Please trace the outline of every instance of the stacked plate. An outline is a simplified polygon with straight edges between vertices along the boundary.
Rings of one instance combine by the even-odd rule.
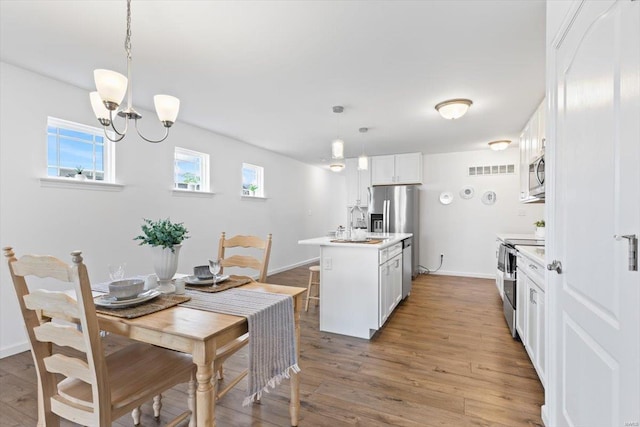
[[[217,276],[216,278],[204,279],[200,279],[195,276],[189,276],[185,277],[185,282],[190,285],[201,286],[217,284],[225,281],[229,279],[229,275],[224,275],[222,276]]]
[[[109,308],[122,308],[131,306],[145,302],[157,297],[162,293],[154,289],[152,289],[141,293],[136,297],[128,299],[123,300],[119,300],[112,296],[108,294],[100,296],[94,299],[95,305],[97,306]]]

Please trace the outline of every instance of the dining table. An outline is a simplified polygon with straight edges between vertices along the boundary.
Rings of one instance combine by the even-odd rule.
[[[200,310],[178,305],[167,309],[135,318],[129,319],[98,313],[98,322],[102,330],[138,341],[190,354],[196,367],[196,426],[201,427],[215,426],[216,385],[217,381],[213,381],[215,373],[213,368],[216,356],[217,349],[242,336],[248,332],[248,323],[245,317]],[[302,295],[307,288],[252,282],[239,287],[243,289],[286,295],[293,297],[296,354],[299,359],[300,335],[300,312],[303,300]],[[289,410],[292,426],[298,426],[300,405],[299,398],[300,373],[292,373],[290,377],[290,399]]]

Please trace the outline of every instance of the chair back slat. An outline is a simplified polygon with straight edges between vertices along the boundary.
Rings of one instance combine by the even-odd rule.
[[[68,295],[62,292],[49,291],[44,289],[37,289],[23,297],[27,308],[31,310],[40,310],[48,313],[48,316],[54,318],[73,318],[78,319],[80,315],[76,301]]]
[[[267,239],[264,240],[256,236],[238,235],[227,239],[224,231],[219,241],[218,258],[222,260],[221,265],[222,266],[221,273],[223,272],[224,267],[230,267],[249,268],[258,271],[258,282],[266,282],[270,252],[272,241],[272,235],[268,234]],[[248,255],[238,255],[236,254],[225,257],[226,250],[231,248],[250,248],[262,251],[262,255],[261,259]]]
[[[73,273],[69,266],[54,257],[50,256],[24,255],[20,260],[13,263],[13,270],[16,275],[23,276],[33,275],[41,278],[48,277],[57,279],[64,282],[73,282]]]
[[[65,346],[73,348],[81,352],[86,352],[86,347],[83,334],[74,327],[69,325],[56,324],[49,322],[45,322],[41,326],[34,328],[35,335],[38,341],[45,342],[50,342],[60,346]]]
[[[83,425],[103,425],[102,418],[107,412],[100,408],[111,408],[111,391],[90,282],[80,251],[72,251],[72,264],[68,265],[52,256],[26,255],[17,260],[11,247],[5,247],[4,252],[25,323],[41,387],[43,410],[44,414],[56,414]],[[60,384],[72,379],[79,379],[87,384],[89,407],[70,400],[67,396],[62,395],[58,388],[59,374],[66,377]],[[35,289],[31,293],[25,279],[29,276],[56,279],[75,289],[75,299],[66,293]],[[61,354],[68,346],[83,353],[87,361]],[[72,321],[80,324],[80,332],[71,326],[60,326],[59,320]]]
[[[63,355],[64,354],[55,354],[51,356],[43,359],[48,372],[60,374],[68,378],[77,378],[89,384],[95,382],[95,376],[86,362],[80,359]]]

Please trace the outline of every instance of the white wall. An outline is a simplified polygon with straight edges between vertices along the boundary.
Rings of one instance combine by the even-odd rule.
[[[148,248],[139,246],[131,239],[139,233],[143,217],[155,219],[167,217],[185,223],[192,237],[184,242],[180,257],[179,271],[188,272],[215,254],[220,232],[263,235],[273,233],[273,246],[269,271],[279,271],[317,257],[317,248],[296,245],[298,240],[324,234],[342,221],[344,209],[341,201],[347,197],[344,177],[182,122],[179,117],[167,140],[159,144],[150,144],[131,134],[117,144],[117,182],[125,185],[124,190],[115,192],[41,187],[40,179],[46,175],[46,133],[47,115],[90,125],[98,125],[91,110],[87,91],[4,63],[0,63],[0,246],[13,246],[18,257],[27,253],[50,254],[70,262],[69,251],[81,248],[93,283],[108,280],[107,265],[113,262],[127,261],[127,274],[144,274],[153,272]],[[175,145],[211,154],[211,185],[215,195],[210,197],[176,196],[172,194],[173,176],[173,152]],[[0,280],[0,358],[26,349],[26,338],[6,262],[1,262]],[[240,198],[242,161],[265,167],[265,185],[267,200],[249,200]],[[146,132],[160,135],[162,131],[154,113],[142,111]]]
[[[432,270],[438,267],[441,253],[445,255],[442,267],[438,274],[493,278],[496,270],[495,241],[497,233],[535,233],[534,221],[544,218],[544,204],[523,204],[519,202],[519,150],[515,147],[502,151],[488,150],[428,155],[423,156],[424,183],[421,188],[420,215],[420,264]],[[510,175],[468,176],[468,166],[516,164],[516,174]],[[481,200],[482,194],[490,189],[498,196],[494,205],[484,205]],[[468,200],[460,198],[459,191],[465,186],[472,186],[475,191],[474,197]],[[452,192],[454,196],[453,202],[447,206],[438,202],[442,191]]]

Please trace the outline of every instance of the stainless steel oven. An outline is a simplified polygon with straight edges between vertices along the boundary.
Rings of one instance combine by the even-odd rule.
[[[499,248],[498,265],[498,269],[504,274],[503,291],[504,289],[503,309],[506,321],[513,338],[517,336],[516,327],[516,269],[517,251],[513,245],[506,243],[502,243]]]

